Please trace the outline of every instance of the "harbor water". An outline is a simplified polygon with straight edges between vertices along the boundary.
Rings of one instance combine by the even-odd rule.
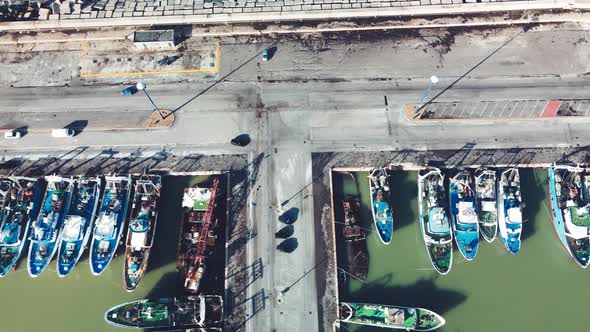
[[[394,231],[391,244],[386,246],[378,238],[371,220],[368,175],[367,171],[353,173],[359,186],[354,185],[352,177],[334,172],[333,178],[335,205],[342,194],[361,194],[361,217],[363,225],[368,231],[367,240],[369,267],[367,280],[359,281],[344,272],[339,272],[339,301],[416,306],[433,310],[445,317],[446,325],[437,331],[457,332],[568,331],[580,330],[587,326],[590,271],[581,269],[570,258],[558,240],[552,225],[548,195],[547,169],[521,169],[521,189],[524,203],[522,245],[519,255],[512,256],[497,239],[492,243],[488,243],[480,237],[480,249],[474,261],[467,262],[457,250],[455,245],[452,269],[448,275],[442,277],[433,268],[428,257],[417,219],[417,172],[395,171],[391,173],[390,182],[394,219]],[[381,331],[382,329],[343,323],[342,331]],[[341,239],[338,239],[338,266],[346,271],[347,265]],[[344,220],[338,214],[339,209],[335,209],[335,221]]]
[[[28,274],[26,266],[26,257],[28,250],[23,254],[16,270],[10,271],[5,278],[0,278],[0,309],[2,320],[2,331],[58,331],[62,332],[73,331],[122,331],[129,330],[114,327],[106,323],[104,319],[105,311],[115,305],[144,298],[181,296],[177,290],[176,257],[178,244],[182,197],[184,188],[207,180],[206,175],[194,177],[164,177],[161,195],[158,222],[147,271],[138,288],[131,293],[125,292],[123,278],[124,246],[119,246],[118,255],[100,276],[92,276],[90,271],[87,250],[72,272],[64,278],[59,278],[56,273],[56,264],[55,257],[46,270],[38,278],[32,279]],[[225,181],[220,181],[221,188],[226,188]]]

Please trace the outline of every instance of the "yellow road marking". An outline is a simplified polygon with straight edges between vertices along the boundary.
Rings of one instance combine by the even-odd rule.
[[[85,40],[84,52],[83,57],[82,71],[80,75],[82,77],[108,77],[119,76],[142,75],[169,74],[184,73],[195,73],[199,72],[210,73],[214,73],[219,72],[220,68],[220,42],[221,41],[217,40],[216,45],[216,64],[214,68],[210,68],[202,69],[203,68],[194,69],[166,70],[160,71],[128,72],[101,73],[86,73],[85,70],[86,66],[85,66],[87,50],[87,40]]]

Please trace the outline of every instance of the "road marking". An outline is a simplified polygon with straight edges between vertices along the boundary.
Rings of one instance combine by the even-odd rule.
[[[85,68],[86,59],[88,51],[87,38],[83,48],[83,58],[82,69],[80,77],[106,77],[121,76],[144,75],[174,74],[183,73],[195,73],[199,72],[206,73],[216,73],[220,71],[220,42],[218,39],[216,42],[216,60],[215,67],[211,68],[201,68],[191,69],[171,70],[153,71],[133,72],[125,72],[103,73],[86,73]]]
[[[557,113],[561,104],[561,102],[559,101],[548,101],[543,112],[541,116],[544,117],[554,117]]]

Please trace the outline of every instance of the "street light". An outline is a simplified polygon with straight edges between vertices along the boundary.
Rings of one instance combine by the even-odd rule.
[[[136,87],[138,90],[142,90],[145,94],[154,107],[161,119],[164,120],[165,117],[163,115],[153,100],[147,92],[145,83],[141,82],[136,83]]]
[[[432,86],[438,83],[439,81],[438,77],[433,75],[433,76],[430,77],[428,88],[424,91],[424,93],[421,98],[415,110],[415,114],[416,113],[420,110],[423,105],[424,101],[430,92],[432,88]]]

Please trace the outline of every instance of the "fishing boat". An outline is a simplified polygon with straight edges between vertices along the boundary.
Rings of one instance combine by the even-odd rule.
[[[31,277],[35,278],[43,272],[55,254],[58,248],[58,241],[60,231],[70,204],[75,185],[73,178],[66,178],[58,176],[46,176],[47,187],[38,216],[31,226],[30,240],[28,260],[28,271]]]
[[[455,176],[450,179],[449,186],[449,191],[450,211],[454,233],[454,238],[459,250],[466,260],[470,261],[475,258],[478,250],[479,238],[479,225],[476,209],[476,203],[475,194],[473,190],[474,186],[473,177],[467,170],[458,172]]]
[[[419,222],[424,241],[432,264],[439,273],[445,275],[450,271],[452,264],[452,244],[453,238],[449,221],[448,216],[446,193],[444,186],[444,176],[438,168],[431,167],[418,172],[418,204]]]
[[[369,177],[370,192],[373,220],[379,237],[383,243],[387,245],[391,242],[393,227],[393,221],[392,212],[390,206],[390,189],[388,183],[388,175],[385,169],[379,168],[372,171]]]
[[[495,170],[481,169],[475,173],[475,181],[476,185],[475,189],[476,193],[479,227],[480,232],[482,236],[487,242],[491,242],[495,239],[497,231],[497,179]]]
[[[189,293],[197,293],[206,267],[206,258],[209,254],[208,249],[208,240],[214,231],[213,226],[213,212],[216,202],[216,194],[219,183],[219,179],[215,178],[211,187],[207,188],[203,188],[196,186],[185,189],[182,202],[183,210],[183,217],[181,221],[180,232],[180,237],[178,252],[178,265],[179,275],[183,283],[184,290]]]
[[[498,193],[498,233],[502,242],[510,253],[516,255],[520,249],[521,243],[522,219],[521,203],[520,180],[518,168],[510,168],[501,172]]]
[[[80,258],[86,246],[88,241],[99,202],[99,198],[101,191],[101,183],[100,178],[86,178],[82,177],[76,179],[76,186],[70,207],[62,227],[57,259],[57,273],[59,277],[65,277],[73,268]]]
[[[344,237],[348,261],[349,273],[354,277],[361,280],[366,280],[368,273],[368,253],[366,241],[365,231],[360,225],[360,203],[358,197],[345,197],[342,202],[344,214],[344,220],[343,237]]]
[[[158,175],[142,175],[135,183],[135,187],[133,199],[131,216],[128,229],[126,244],[124,274],[125,287],[127,291],[131,291],[136,288],[145,272],[147,267],[150,251],[153,244],[157,220],[157,206],[160,195],[161,183],[161,177]]]
[[[93,275],[99,275],[104,271],[111,261],[119,244],[126,218],[130,195],[132,187],[132,181],[130,177],[107,176],[105,179],[105,189],[99,211],[98,215],[94,224],[94,228],[92,236],[90,252],[90,267]]]
[[[43,186],[36,179],[23,177],[6,177],[0,179],[0,277],[5,276],[10,270],[14,268],[22,253],[28,244],[28,236],[30,228],[30,224],[36,217],[39,210],[41,198],[43,194]]]
[[[583,168],[577,166],[561,165],[553,165],[549,170],[549,185],[553,224],[559,239],[564,247],[575,262],[582,268],[586,268],[590,261],[590,245],[589,241],[590,227],[590,217],[588,200],[590,192],[590,176],[586,175]]]
[[[193,296],[173,298],[162,298],[151,300],[146,299],[125,303],[111,308],[105,314],[105,320],[110,324],[119,327],[127,328],[150,329],[161,329],[174,328],[175,330],[201,327],[205,328],[214,326],[220,323],[223,317],[223,301],[221,296],[213,295],[200,295],[198,296]]]
[[[431,331],[441,327],[445,324],[444,318],[432,311],[428,309],[388,305],[360,303],[354,303],[340,302],[340,321],[348,323],[394,329],[403,329],[409,331]]]

